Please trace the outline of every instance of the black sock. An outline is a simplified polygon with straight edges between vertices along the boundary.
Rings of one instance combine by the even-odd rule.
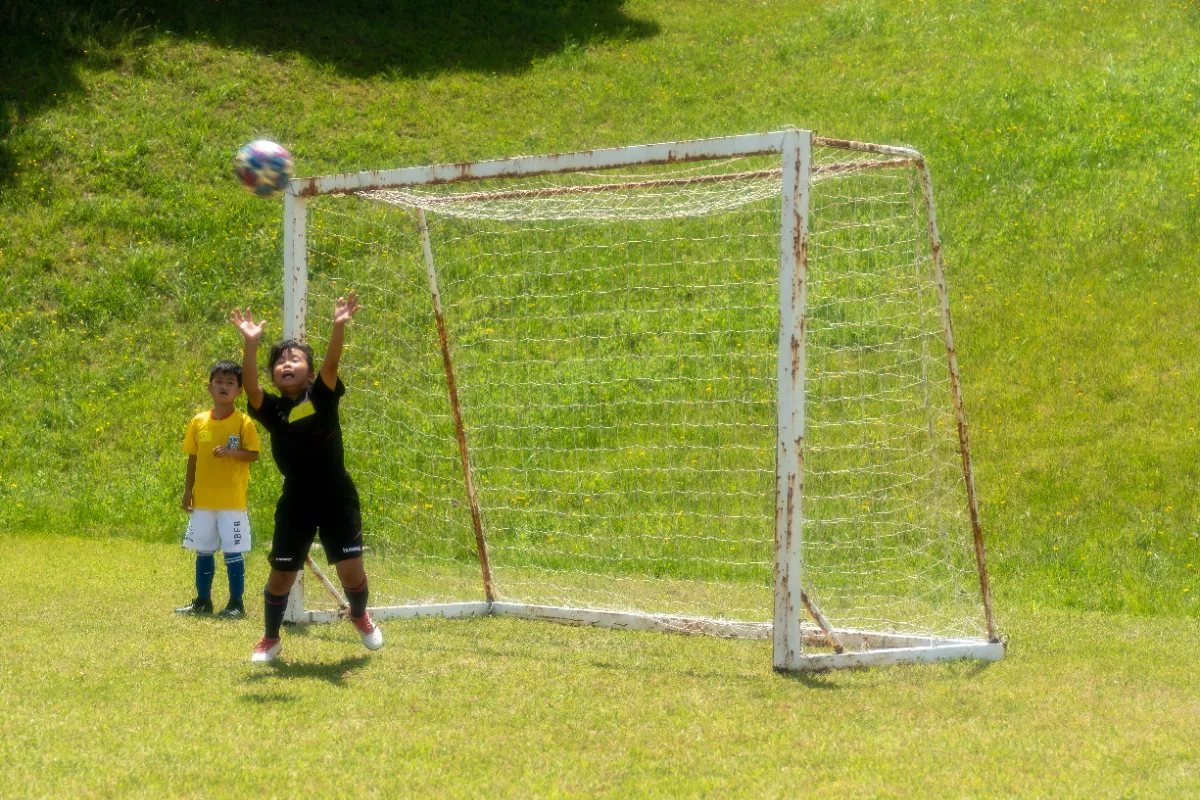
[[[350,606],[351,616],[357,618],[363,617],[367,613],[368,597],[368,583],[366,577],[358,587],[345,587],[347,596]]]
[[[265,637],[269,639],[278,639],[280,635],[280,629],[287,604],[288,594],[274,595],[264,588],[264,605]]]

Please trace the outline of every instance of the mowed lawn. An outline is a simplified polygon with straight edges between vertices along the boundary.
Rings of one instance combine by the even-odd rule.
[[[7,724],[0,746],[0,795],[9,798],[57,796],[467,796],[807,796],[834,791],[856,796],[964,796],[1187,797],[1200,792],[1200,701],[1193,658],[1200,626],[1196,620],[1028,608],[1008,609],[1004,625],[1014,637],[1007,660],[988,666],[968,662],[783,677],[771,671],[769,643],[581,629],[506,619],[385,623],[386,647],[368,656],[349,625],[288,628],[281,663],[257,668],[247,661],[262,619],[255,602],[249,620],[232,623],[176,617],[169,608],[190,592],[191,561],[175,546],[130,541],[21,537],[0,543],[0,582],[5,588],[0,714]],[[250,560],[251,584],[266,570],[263,558]]]

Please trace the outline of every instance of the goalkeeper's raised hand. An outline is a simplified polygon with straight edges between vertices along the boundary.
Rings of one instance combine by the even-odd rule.
[[[244,311],[237,307],[230,313],[230,320],[242,334],[245,339],[242,368],[242,384],[251,407],[257,409],[261,406],[264,394],[258,382],[257,369],[257,349],[263,335],[265,320],[255,323],[249,308]]]
[[[252,342],[256,344],[261,341],[266,321],[255,323],[252,317],[251,309],[247,308],[244,313],[240,308],[235,308],[230,315],[231,322],[240,331],[247,342]]]

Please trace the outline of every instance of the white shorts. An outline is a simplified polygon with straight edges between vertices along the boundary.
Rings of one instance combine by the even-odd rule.
[[[208,553],[219,550],[225,553],[240,553],[249,551],[251,547],[251,538],[247,512],[243,511],[194,509],[190,514],[189,524],[183,541],[183,547],[197,552]]]

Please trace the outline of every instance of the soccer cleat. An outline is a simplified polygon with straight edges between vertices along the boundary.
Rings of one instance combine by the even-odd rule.
[[[267,663],[272,661],[277,657],[281,650],[281,639],[271,639],[264,637],[255,647],[252,653],[251,660],[254,663]]]
[[[246,613],[242,602],[238,601],[236,602],[231,600],[224,609],[218,612],[217,616],[226,619],[241,619],[245,617]]]
[[[194,598],[188,605],[175,609],[175,613],[196,615],[213,613],[213,606],[210,598]]]
[[[369,613],[365,613],[361,618],[350,617],[350,620],[360,634],[364,646],[373,651],[381,648],[384,643],[382,633],[374,623]]]

